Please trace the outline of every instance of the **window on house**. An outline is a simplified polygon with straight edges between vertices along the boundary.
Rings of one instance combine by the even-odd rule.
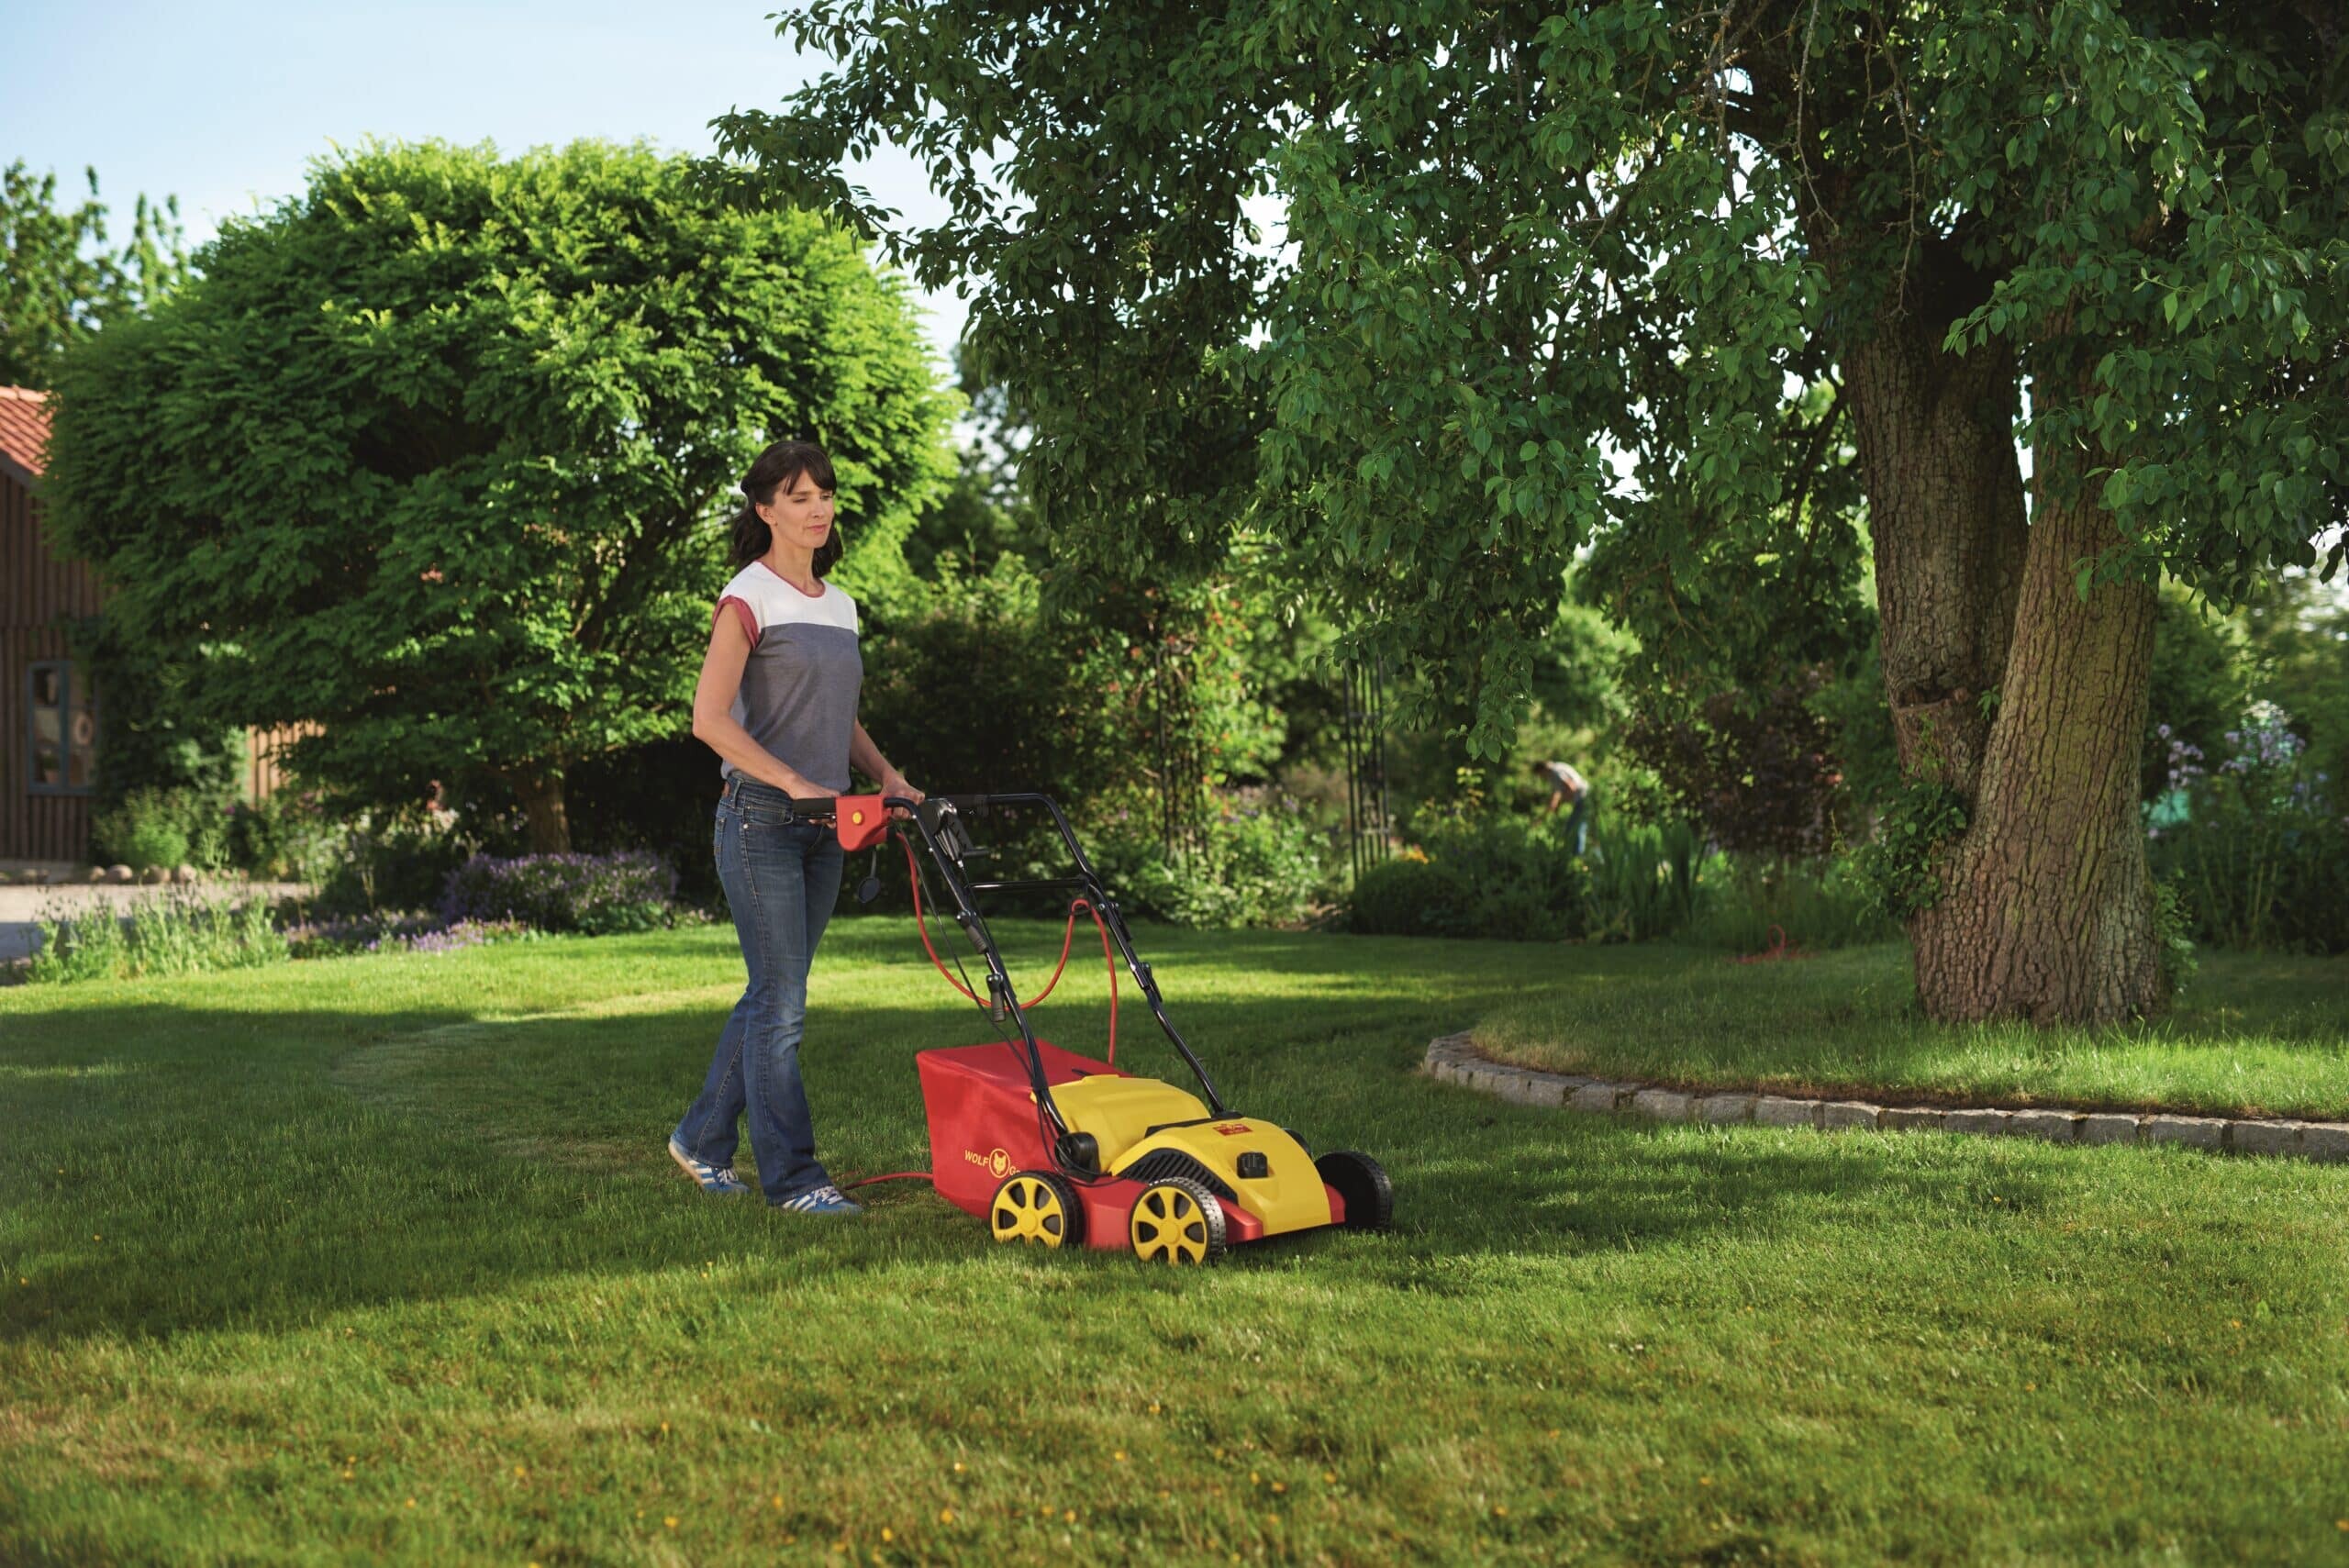
[[[95,716],[84,682],[77,681],[75,668],[69,661],[34,663],[28,673],[29,722],[28,785],[32,794],[87,794],[93,784],[96,731]]]

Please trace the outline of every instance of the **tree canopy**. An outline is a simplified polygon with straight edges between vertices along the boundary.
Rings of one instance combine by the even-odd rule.
[[[1073,550],[1178,564],[1252,525],[1282,540],[1352,623],[1354,645],[1475,695],[1471,746],[1490,756],[1505,743],[1574,552],[1605,537],[1618,581],[1598,596],[1671,657],[1768,660],[1779,592],[1820,603],[1854,551],[1831,492],[1847,460],[1865,495],[1883,628],[1883,668],[1904,768],[1974,805],[1974,827],[1946,850],[1955,915],[1918,917],[1920,983],[1937,1011],[2104,1017],[2158,1006],[2150,885],[2127,823],[2158,573],[2230,597],[2278,564],[2314,562],[2316,539],[2348,516],[2349,139],[2340,17],[2311,0],[2227,5],[1761,0],[1684,8],[1612,0],[1549,11],[1464,1],[1050,6],[986,0],[814,0],[783,18],[785,33],[840,62],[777,113],[729,116],[723,139],[797,200],[817,195],[887,237],[926,284],[976,279],[969,338],[1036,428],[1026,457],[1055,535]],[[928,228],[898,228],[840,172],[885,137],[922,159],[951,215]]]
[[[848,553],[838,578],[853,592],[885,595],[905,572],[897,543],[948,473],[949,397],[938,391],[902,287],[869,266],[855,238],[806,212],[736,210],[652,150],[584,143],[502,160],[489,148],[377,145],[315,163],[306,192],[260,217],[231,222],[197,257],[198,276],[146,317],[119,324],[76,350],[61,373],[50,489],[63,545],[97,561],[120,594],[109,613],[158,645],[202,649],[201,701],[237,724],[317,726],[289,759],[302,777],[359,801],[414,801],[435,781],[500,783],[522,802],[540,848],[563,847],[561,781],[568,764],[682,729],[716,592],[728,574],[724,526],[740,476],[765,442],[788,436],[818,439],[835,458]]]
[[[1889,287],[1922,309],[1941,274],[1961,273],[1976,296],[1937,324],[1958,348],[2019,357],[2042,389],[2028,439],[2099,446],[2094,475],[2123,536],[2100,563],[2110,571],[2167,567],[2229,593],[2272,563],[2312,561],[2311,538],[2342,515],[2341,254],[2349,145],[2338,106],[2340,29],[2310,6],[2112,7],[2103,4],[1584,6],[1556,14],[1478,4],[1122,6],[819,0],[785,17],[785,31],[842,62],[778,115],[738,114],[722,122],[732,148],[762,158],[795,195],[818,190],[891,239],[928,285],[976,278],[970,339],[1036,425],[1040,489],[1078,546],[1180,554],[1257,517],[1286,531],[1396,652],[1454,662],[1490,691],[1486,725],[1505,728],[1566,554],[1601,529],[1637,531],[1676,570],[1655,622],[1708,595],[1711,574],[1690,570],[1719,529],[1800,525],[1812,479],[1836,446],[1787,392],[1831,377]],[[952,216],[930,228],[898,228],[836,172],[885,135],[924,160]]]
[[[142,195],[136,201],[130,236],[117,250],[108,249],[107,208],[100,202],[96,171],[84,170],[88,196],[71,209],[56,206],[57,180],[53,172],[36,178],[20,159],[0,172],[0,384],[46,389],[64,349],[95,330],[104,321],[158,297],[186,275],[176,197],[153,206]]]

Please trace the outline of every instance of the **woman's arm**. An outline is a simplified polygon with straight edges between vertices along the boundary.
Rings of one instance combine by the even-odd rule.
[[[748,634],[735,615],[718,616],[695,693],[692,732],[742,773],[783,790],[796,799],[828,798],[831,792],[821,790],[762,747],[730,713],[752,647]]]
[[[854,726],[851,749],[851,761],[853,767],[876,781],[878,792],[885,796],[897,796],[919,802],[925,798],[925,793],[907,783],[901,773],[885,758],[859,720]]]

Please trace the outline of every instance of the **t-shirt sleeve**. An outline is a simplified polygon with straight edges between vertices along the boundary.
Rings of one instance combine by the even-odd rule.
[[[760,639],[760,626],[755,613],[746,600],[733,594],[728,594],[719,599],[713,617],[713,628],[717,624],[717,620],[731,611],[741,625],[751,645],[755,649]]]

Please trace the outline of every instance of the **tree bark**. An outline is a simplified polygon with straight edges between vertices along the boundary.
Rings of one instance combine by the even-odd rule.
[[[1943,898],[1910,922],[1920,997],[1930,1016],[1953,1021],[2018,1016],[2040,1023],[2108,1023],[2157,1013],[2168,999],[2154,921],[2154,895],[2137,806],[2140,746],[2148,702],[2156,595],[2151,583],[2096,584],[2084,600],[2076,590],[2076,564],[2115,540],[2111,518],[2085,495],[2057,502],[2043,487],[2033,520],[2011,651],[1967,829],[1947,854]]]
[[[1830,318],[1852,323],[1833,346],[1855,425],[1877,574],[1883,667],[1903,777],[1948,784],[1967,803],[1968,828],[1939,851],[1940,900],[1909,920],[1919,998],[1928,1014],[1943,1020],[2018,1017],[2039,1022],[2108,1022],[2154,1012],[2165,1001],[2136,796],[2137,758],[2148,698],[2154,600],[2150,584],[2099,584],[2084,601],[2076,590],[2076,564],[2115,541],[2112,522],[2076,484],[2050,487],[2052,474],[2076,481],[2082,468],[2073,454],[2041,453],[2037,506],[2027,510],[2014,434],[2021,373],[2009,350],[1995,342],[1957,356],[1942,348],[1949,326],[1988,299],[1998,280],[1981,248],[1932,230],[1821,152],[1827,119],[1865,145],[1870,105],[1807,79],[1808,57],[1788,58],[1782,42],[1796,31],[1756,24],[1750,62],[1763,133],[1798,172],[1804,239],[1831,280]]]
[[[1940,347],[1948,322],[1969,306],[1976,280],[1934,276],[1931,255],[1843,358],[1869,507],[1882,625],[1882,662],[1903,777],[1948,784],[1967,802],[1969,827],[1940,851],[1941,899],[1909,921],[1919,998],[1928,1016],[1951,1021],[2015,1017],[2043,1022],[2115,1022],[2156,1012],[2167,998],[2153,925],[2153,895],[2136,805],[2138,752],[2148,701],[2154,595],[2149,584],[2098,584],[2085,602],[2076,592],[2076,564],[2115,541],[2112,521],[2087,497],[2043,488],[2028,520],[2013,429],[2019,373],[1995,346],[1955,357]]]
[[[562,782],[560,771],[545,769],[511,773],[507,779],[524,807],[529,848],[533,853],[568,853],[573,849]]]
[[[1998,690],[2005,673],[2024,562],[2026,510],[2013,429],[2018,391],[2016,369],[2005,355],[1987,350],[1964,359],[1942,351],[1943,314],[1887,313],[1847,354],[1845,377],[1869,505],[1881,626],[1881,662],[1903,776],[1939,778],[1969,797],[1974,795],[1991,726],[1984,694]]]

